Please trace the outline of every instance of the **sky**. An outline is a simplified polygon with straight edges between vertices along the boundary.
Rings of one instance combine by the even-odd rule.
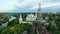
[[[42,12],[46,11],[45,12],[48,10],[48,11],[53,10],[51,12],[55,10],[55,8],[57,13],[57,9],[60,8],[60,0],[0,0],[0,12],[12,12],[10,13],[14,12],[18,13],[17,12],[19,13],[20,12],[37,12],[38,7],[39,9],[39,2],[41,5]],[[59,11],[60,11],[60,10],[59,9]]]

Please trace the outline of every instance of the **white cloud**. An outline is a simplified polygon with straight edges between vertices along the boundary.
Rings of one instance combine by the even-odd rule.
[[[60,5],[60,2],[42,2],[41,4],[41,8],[49,7],[53,6],[57,6]],[[37,9],[39,6],[39,4],[35,4],[31,9]],[[59,8],[60,8],[60,7],[59,6]]]
[[[16,0],[0,0],[0,12],[7,12],[7,10],[11,10],[15,9],[14,4],[15,1],[16,3]]]
[[[54,6],[60,5],[60,2],[53,2],[55,3],[49,2],[45,2],[47,3],[42,3],[41,6],[42,8]]]
[[[40,5],[36,4],[30,9],[36,9],[40,7],[38,6]]]
[[[32,5],[39,2],[38,0],[24,0],[24,1],[20,3],[16,2],[15,3],[16,6],[23,7],[30,5]]]
[[[7,10],[11,10],[15,9],[15,5],[14,7],[15,4],[18,8],[19,7],[23,8],[27,6],[29,7],[33,7],[30,9],[34,9],[38,8],[38,4],[40,1],[41,5],[41,8],[49,7],[54,6],[60,5],[60,2],[50,2],[53,0],[22,0],[24,1],[21,0],[23,2],[17,2],[20,1],[20,0],[13,0],[10,2],[6,2],[7,0],[4,2],[7,4],[1,7],[0,8],[0,12],[3,12]],[[9,1],[10,1],[11,0],[9,0]]]

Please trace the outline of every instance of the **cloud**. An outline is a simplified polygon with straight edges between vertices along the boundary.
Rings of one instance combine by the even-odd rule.
[[[49,0],[45,1],[45,3],[43,0],[39,3],[41,4],[41,8],[52,7],[52,6],[56,6],[60,5],[60,2],[47,2],[47,1],[51,1],[53,0]],[[39,5],[38,3],[34,5],[33,6],[31,9],[37,9]],[[60,7],[59,6],[59,8],[60,8]]]
[[[22,8],[24,11],[25,7],[27,11],[29,7],[31,10],[36,9],[40,6],[37,4],[41,3],[41,8],[49,7],[54,6],[60,5],[60,0],[0,0],[0,12],[4,12],[8,10],[12,10],[16,9],[16,7]],[[21,11],[20,9],[19,11]]]
[[[6,12],[7,10],[11,10],[15,9],[14,4],[15,1],[16,3],[16,0],[0,0],[0,12]]]
[[[35,9],[39,8],[39,4],[34,4],[36,5],[32,6],[33,7],[29,9]]]
[[[23,7],[30,6],[35,5],[33,4],[40,2],[37,0],[24,0],[24,1],[20,3],[16,2],[15,3],[16,6]]]
[[[60,2],[60,0],[41,0],[41,2]]]
[[[53,2],[55,3],[49,2],[45,2],[47,3],[42,3],[41,6],[42,8],[54,6],[60,5],[60,2]]]

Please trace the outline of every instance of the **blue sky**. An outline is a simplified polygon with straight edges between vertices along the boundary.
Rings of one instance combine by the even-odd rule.
[[[57,12],[57,9],[56,8],[60,8],[60,0],[0,0],[0,12],[37,12],[38,6],[39,1],[41,4],[41,8],[44,13],[44,8],[46,12],[47,9],[49,12],[50,9],[49,8],[51,7],[51,11],[53,6],[53,10],[55,8]]]

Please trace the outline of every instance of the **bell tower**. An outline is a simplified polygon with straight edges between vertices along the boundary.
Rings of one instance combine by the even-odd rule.
[[[40,25],[42,22],[42,13],[41,8],[41,4],[40,3],[38,4],[39,6],[37,14],[38,25]]]

